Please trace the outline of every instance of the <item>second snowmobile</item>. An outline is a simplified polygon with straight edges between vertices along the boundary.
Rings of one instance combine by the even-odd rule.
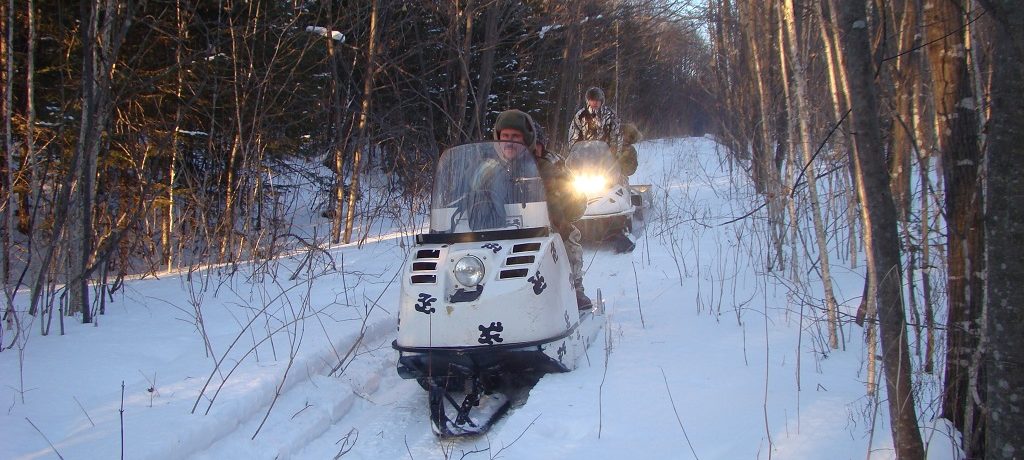
[[[648,200],[650,186],[646,185],[631,186],[627,177],[620,172],[618,161],[606,142],[598,140],[575,142],[571,147],[566,163],[573,175],[576,188],[587,196],[587,208],[582,218],[576,224],[587,240],[605,240],[617,234],[626,234],[633,231],[634,218],[641,219]]]

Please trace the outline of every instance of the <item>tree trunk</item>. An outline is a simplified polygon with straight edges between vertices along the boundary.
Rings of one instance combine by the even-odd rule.
[[[785,128],[787,142],[779,143],[785,149],[786,157],[786,165],[784,181],[786,185],[783,190],[782,198],[789,213],[789,242],[791,247],[790,262],[791,279],[795,283],[800,283],[800,273],[798,244],[800,243],[797,211],[794,193],[796,177],[796,159],[792,142],[796,139],[796,126],[798,115],[794,106],[790,105],[793,100],[790,87],[790,74],[789,63],[786,57],[785,34],[780,32],[778,36],[779,66],[782,81],[783,97],[786,109]],[[785,29],[783,14],[778,14],[777,21],[780,31]]]
[[[982,453],[978,412],[981,408],[969,388],[984,378],[970,369],[970,362],[978,346],[984,267],[983,252],[983,226],[980,215],[984,204],[979,181],[980,157],[975,108],[967,101],[973,101],[965,49],[963,6],[960,1],[931,2],[924,10],[929,59],[931,67],[936,115],[936,127],[942,158],[947,228],[948,318],[947,353],[942,413],[963,433],[965,450],[970,459]]]
[[[10,0],[6,3],[0,2],[0,20],[4,21],[5,27],[5,33],[0,33],[0,79],[4,92],[4,97],[2,103],[2,120],[4,132],[4,144],[5,150],[2,183],[2,192],[6,202],[2,214],[2,224],[0,224],[0,282],[6,287],[10,269],[10,239],[9,235],[13,230],[14,196],[14,159],[13,155],[14,147],[12,134],[13,122],[13,63],[14,59],[13,46],[14,14],[14,0]],[[10,328],[13,319],[13,308],[8,302],[5,307],[5,317]]]
[[[185,67],[179,67],[176,73],[176,105],[174,131],[171,136],[170,157],[168,169],[168,200],[166,218],[163,230],[162,243],[165,267],[169,271],[175,267],[175,242],[177,230],[176,213],[176,190],[178,154],[184,107],[183,95],[185,82]],[[175,50],[177,62],[184,62],[184,47],[188,37],[188,26],[181,0],[176,0],[176,19],[178,38],[178,43]]]
[[[568,151],[568,134],[570,125],[577,106],[577,95],[575,90],[578,81],[580,52],[580,20],[581,2],[570,2],[566,9],[567,16],[563,20],[568,23],[562,55],[561,68],[559,72],[560,79],[556,95],[555,110],[551,111],[548,126],[554,132],[566,133],[560,138],[566,140],[565,151]],[[550,136],[553,140],[560,137]]]
[[[816,171],[810,142],[811,134],[808,120],[811,116],[806,87],[807,75],[798,40],[794,0],[785,0],[784,11],[785,32],[788,37],[788,41],[794,76],[795,104],[799,130],[799,149],[803,152],[804,176],[807,183],[808,194],[811,205],[812,217],[818,251],[827,317],[830,347],[835,349],[839,348],[837,329],[837,307],[832,284],[828,244],[816,182]]]
[[[468,138],[465,128],[465,121],[469,97],[471,48],[473,33],[473,21],[475,13],[472,0],[466,0],[465,6],[459,11],[458,2],[452,7],[456,10],[455,19],[452,24],[453,36],[461,42],[456,45],[457,54],[454,59],[459,69],[459,78],[455,96],[453,122],[450,128],[449,140],[454,144],[462,143]],[[462,23],[464,19],[464,29],[461,27]]]
[[[237,198],[238,192],[236,188],[237,172],[247,149],[244,143],[246,128],[243,124],[243,109],[247,94],[242,94],[245,90],[241,88],[246,70],[240,67],[244,65],[242,51],[242,46],[246,37],[241,36],[238,29],[245,26],[235,23],[234,14],[227,14],[227,22],[230,42],[231,70],[231,92],[234,115],[234,128],[228,153],[224,163],[224,176],[222,180],[223,205],[218,226],[221,239],[218,256],[218,262],[225,262],[229,260],[229,252],[234,245]]]
[[[915,148],[913,138],[914,134],[912,108],[914,92],[917,87],[915,81],[918,77],[917,52],[902,53],[903,50],[913,50],[919,43],[917,11],[913,1],[892,2],[889,6],[891,20],[886,23],[891,24],[897,35],[896,50],[887,50],[885,54],[898,53],[892,75],[892,88],[895,101],[894,119],[891,130],[891,146],[888,154],[891,188],[901,222],[906,223],[909,217],[911,200],[910,183],[912,154]]]
[[[862,218],[866,227],[865,238],[869,261],[879,276],[878,297],[877,301],[882,354],[892,434],[897,457],[904,459],[921,459],[925,455],[916,416],[911,376],[911,363],[907,340],[907,328],[902,298],[901,268],[898,224],[884,161],[884,148],[882,142],[877,97],[873,79],[874,72],[869,44],[865,6],[862,2],[854,1],[832,0],[832,8],[838,8],[839,27],[849,85],[847,91],[851,101],[851,114],[855,135],[851,160],[862,196]]]
[[[780,173],[775,167],[773,159],[775,142],[771,133],[771,123],[775,119],[768,104],[772,96],[769,90],[767,81],[770,76],[762,62],[768,60],[765,56],[766,52],[761,49],[762,34],[767,32],[764,27],[758,27],[759,19],[763,18],[762,2],[756,1],[738,2],[741,18],[744,23],[745,34],[751,54],[756,91],[755,96],[758,102],[758,128],[755,140],[754,156],[751,161],[755,187],[759,192],[764,194],[769,217],[769,232],[775,252],[776,264],[769,264],[770,269],[776,266],[781,268],[784,263],[784,202],[779,179]]]
[[[986,340],[985,373],[987,380],[987,408],[984,458],[996,460],[1021,458],[1024,453],[1024,412],[1020,409],[1024,398],[1024,360],[1024,290],[1019,286],[1024,275],[1024,252],[1020,243],[1024,240],[1024,208],[1021,204],[1024,188],[1024,130],[1020,122],[1024,117],[1024,106],[1020,98],[1024,91],[1024,8],[1015,0],[993,0],[983,2],[994,20],[993,81],[991,89],[991,115],[988,132],[985,228],[987,271],[985,291]]]
[[[331,101],[330,109],[331,145],[331,168],[334,173],[333,196],[330,202],[330,209],[334,212],[330,214],[331,226],[331,244],[340,243],[343,230],[343,215],[342,211],[345,201],[345,177],[344,166],[346,161],[345,136],[343,125],[343,119],[344,107],[338,83],[343,80],[338,67],[340,55],[337,51],[335,41],[331,33],[327,33],[326,40],[328,65],[330,72],[329,90]],[[333,19],[333,2],[326,2],[327,10],[327,17]],[[330,30],[333,31],[333,25]]]
[[[0,117],[4,130],[4,145],[5,149],[2,184],[2,190],[6,203],[2,214],[3,220],[0,230],[0,286],[3,292],[3,319],[7,330],[14,330],[17,313],[13,305],[14,288],[9,286],[11,246],[10,235],[14,232],[15,194],[14,157],[13,152],[15,148],[12,135],[13,121],[13,67],[14,55],[13,48],[14,12],[14,1],[0,2],[0,21],[4,21],[6,33],[0,33],[0,84],[4,92]],[[33,49],[34,29],[32,22],[32,1],[28,0],[29,42],[27,58],[31,63]],[[28,73],[31,74],[33,70],[30,63]],[[27,136],[26,144],[32,140]],[[4,344],[0,343],[0,352]],[[31,77],[26,80],[31,83]]]
[[[90,251],[92,206],[90,190],[92,182],[87,172],[91,170],[98,151],[105,123],[102,106],[107,103],[109,89],[102,70],[100,44],[106,41],[102,39],[103,29],[100,24],[103,7],[100,0],[82,3],[82,16],[85,20],[82,29],[83,58],[82,81],[82,107],[79,136],[72,165],[75,176],[71,184],[71,197],[66,211],[69,217],[67,233],[68,243],[67,272],[68,292],[68,314],[82,311],[84,323],[90,323],[87,280],[84,276]]]
[[[499,36],[499,24],[504,6],[497,2],[489,5],[485,14],[484,27],[484,40],[479,67],[480,73],[476,90],[473,118],[470,127],[470,134],[478,139],[483,138],[487,111],[489,104],[489,97],[494,76],[494,65]]]
[[[372,0],[371,5],[369,36],[366,73],[364,79],[361,109],[358,130],[359,140],[352,159],[352,178],[349,190],[346,211],[345,226],[343,238],[344,243],[350,243],[355,216],[355,206],[359,190],[360,171],[362,158],[365,153],[364,149],[368,148],[370,143],[369,128],[369,114],[372,106],[371,101],[373,94],[373,86],[376,69],[376,55],[378,26],[377,22],[378,12],[378,0]]]

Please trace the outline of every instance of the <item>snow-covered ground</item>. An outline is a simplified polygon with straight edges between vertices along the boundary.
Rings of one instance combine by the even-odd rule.
[[[598,459],[648,458],[669,459],[893,459],[885,400],[866,396],[866,353],[860,327],[844,324],[841,350],[828,350],[815,272],[803,266],[804,296],[789,295],[789,278],[768,271],[762,213],[727,224],[756,207],[757,201],[740,175],[731,177],[712,139],[694,138],[644,142],[639,147],[641,165],[631,182],[652,184],[654,201],[632,254],[617,255],[603,248],[586,248],[586,285],[592,297],[599,288],[609,305],[601,343],[592,346],[580,370],[543,377],[523,406],[515,408],[484,437],[452,441],[435,439],[427,420],[426,395],[415,382],[402,380],[395,372],[396,277],[411,239],[400,227],[374,229],[366,243],[298,253],[277,263],[237,268],[218,267],[127,282],[95,326],[68,322],[65,335],[40,336],[38,319],[26,340],[0,354],[0,459],[109,459],[122,457],[130,459],[316,459],[565,458]],[[848,269],[838,254],[833,269],[842,310],[852,315],[861,292],[862,269]],[[921,415],[930,460],[956,458],[945,424],[932,422],[933,408]]]

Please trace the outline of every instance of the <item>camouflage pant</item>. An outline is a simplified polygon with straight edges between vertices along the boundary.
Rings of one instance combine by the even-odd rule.
[[[583,275],[582,271],[583,267],[583,249],[581,243],[582,234],[576,226],[570,226],[571,230],[565,234],[562,235],[566,252],[570,265],[573,284],[577,289],[583,289]]]

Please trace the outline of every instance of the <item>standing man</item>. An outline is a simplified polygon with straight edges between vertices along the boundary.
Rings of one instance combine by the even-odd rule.
[[[614,154],[618,155],[622,142],[620,123],[618,116],[612,109],[606,106],[604,91],[598,87],[591,87],[585,92],[586,106],[578,110],[570,122],[568,144],[570,148],[575,142],[591,140],[602,140],[608,144]]]

